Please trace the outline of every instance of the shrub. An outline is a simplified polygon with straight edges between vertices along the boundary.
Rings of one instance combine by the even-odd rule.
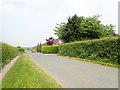
[[[21,54],[26,52],[25,51],[23,48],[22,48],[18,48],[18,49]]]
[[[101,61],[107,63],[120,64],[120,61],[118,59],[120,58],[118,58],[120,55],[120,38],[110,38],[108,39],[102,39],[94,40],[80,41],[69,43],[64,44],[59,46],[59,55],[61,55],[73,57],[88,59],[93,60]]]
[[[58,46],[57,45],[55,46],[43,46],[41,50],[42,53],[58,53]]]
[[[0,43],[2,46],[2,65],[3,63],[2,67],[3,66],[8,63],[9,63],[11,59],[12,59],[18,55],[19,55],[19,50],[17,48],[10,45],[4,43]]]
[[[36,50],[37,52],[41,52],[41,48],[42,46],[41,41],[39,45],[38,43],[37,46]],[[34,50],[35,50],[35,49],[34,48]]]

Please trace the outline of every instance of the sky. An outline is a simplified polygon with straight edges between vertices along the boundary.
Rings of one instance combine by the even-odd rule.
[[[118,1],[120,0],[1,0],[0,3],[0,41],[4,42],[13,46],[32,47],[33,47],[38,44],[36,43],[42,42],[42,43],[46,42],[45,39],[51,37],[58,38],[56,37],[58,36],[54,35],[54,31],[53,30],[58,22],[59,25],[62,22],[67,22],[67,18],[76,14],[79,16],[86,16],[84,17],[92,16],[97,14],[99,15],[103,15],[98,19],[102,21],[101,23],[107,25],[112,24],[116,26],[115,31],[116,29],[116,33],[118,33]]]

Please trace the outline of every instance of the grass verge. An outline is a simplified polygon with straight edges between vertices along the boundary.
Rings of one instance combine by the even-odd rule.
[[[0,90],[2,90],[2,81],[0,79]]]
[[[32,61],[28,55],[24,54],[22,54],[10,70],[3,79],[2,82],[2,88],[61,88],[61,86],[53,79],[44,71],[36,64]]]
[[[101,61],[97,61],[93,60],[95,61],[86,59],[71,57],[67,56],[56,55],[59,57],[68,58],[69,59],[81,61],[92,63],[101,65],[106,66],[112,67],[120,69],[120,65],[113,64],[109,63],[99,62]]]

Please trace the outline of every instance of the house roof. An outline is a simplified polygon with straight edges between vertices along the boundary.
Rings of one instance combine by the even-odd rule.
[[[59,39],[54,39],[53,43],[55,44],[53,45],[58,45],[60,40],[62,42],[64,41]],[[45,46],[48,44],[44,43],[41,45]]]

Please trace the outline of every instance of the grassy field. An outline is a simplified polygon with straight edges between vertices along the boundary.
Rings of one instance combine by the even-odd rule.
[[[58,57],[68,58],[69,59],[81,61],[92,63],[101,65],[110,67],[119,68],[120,70],[120,65],[118,65],[110,63],[106,63],[98,61],[89,60],[87,59],[77,58],[73,57],[65,56],[58,55]]]
[[[2,82],[2,88],[61,88],[61,86],[44,71],[36,64],[32,61],[28,55],[24,54],[20,55],[20,57],[13,66],[3,79]]]

